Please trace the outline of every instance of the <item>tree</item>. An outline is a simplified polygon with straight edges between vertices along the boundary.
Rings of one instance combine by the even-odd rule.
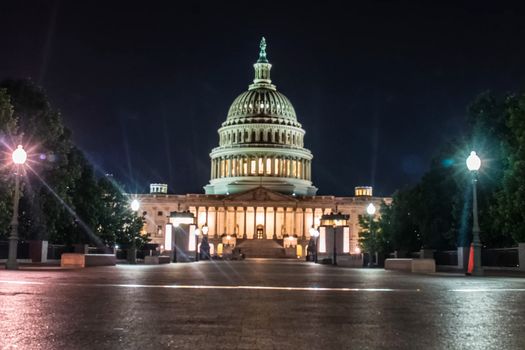
[[[6,139],[11,143],[22,142],[31,153],[39,155],[39,162],[29,163],[24,167],[28,170],[24,182],[23,193],[20,203],[20,222],[19,233],[22,238],[48,238],[67,225],[63,220],[70,221],[65,205],[71,205],[71,198],[67,192],[78,176],[68,165],[68,154],[71,149],[70,133],[64,126],[61,119],[60,113],[52,109],[43,90],[30,80],[7,80],[2,83],[0,87],[4,88],[10,97],[10,102],[13,108],[12,118],[5,125],[2,129],[7,129]]]
[[[358,219],[361,230],[359,234],[359,245],[363,252],[367,252],[371,254],[376,252],[382,255],[390,251],[391,249],[390,243],[390,239],[382,229],[379,223],[379,220],[372,218],[368,216],[359,215]]]
[[[9,167],[0,167],[0,238],[7,238],[10,220],[12,212],[12,187],[11,183],[12,176]],[[6,89],[0,89],[0,142],[5,143],[8,137],[13,131],[16,125],[16,121],[13,116],[13,108],[10,102],[10,98]],[[4,164],[9,162],[9,153],[4,151],[3,156]]]
[[[506,105],[506,123],[508,134],[502,147],[506,151],[505,158],[502,162],[507,164],[503,173],[503,179],[501,189],[495,193],[496,203],[492,206],[491,211],[495,218],[495,223],[502,232],[509,234],[516,243],[521,242],[525,242],[525,213],[523,209],[525,206],[525,184],[523,180],[525,177],[525,95],[509,96],[505,101]]]
[[[380,209],[381,215],[378,220],[378,224],[381,232],[390,239],[390,245],[393,250],[397,251],[401,254],[420,250],[421,246],[421,237],[419,227],[414,217],[414,210],[417,206],[416,200],[413,189],[407,188],[395,191],[391,204],[383,202]]]
[[[101,190],[100,193],[103,205],[97,228],[97,235],[105,244],[110,245],[117,243],[126,246],[134,246],[138,248],[149,241],[148,235],[141,232],[145,221],[143,216],[137,214],[131,210],[129,198],[120,189],[114,182],[107,178],[101,178],[98,184]]]

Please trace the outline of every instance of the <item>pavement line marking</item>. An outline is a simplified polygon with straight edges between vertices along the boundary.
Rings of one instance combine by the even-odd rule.
[[[448,291],[455,292],[469,293],[476,292],[525,292],[524,288],[499,288],[494,289],[482,288],[466,288],[462,289],[453,289]]]
[[[12,284],[29,285],[41,285],[45,284],[44,282],[26,281],[8,280],[0,280],[0,283]]]
[[[148,288],[171,289],[215,289],[230,290],[234,289],[251,290],[266,290],[289,291],[320,291],[343,292],[420,292],[420,289],[402,289],[380,288],[340,288],[318,287],[290,287],[268,286],[261,286],[239,285],[230,286],[226,285],[156,285],[134,284],[97,284],[75,283],[69,283],[59,282],[52,284],[58,286],[106,287],[135,288]],[[43,285],[47,283],[41,282],[10,280],[0,280],[0,283],[24,285]]]

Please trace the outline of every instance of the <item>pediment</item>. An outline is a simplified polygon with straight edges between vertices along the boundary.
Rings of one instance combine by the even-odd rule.
[[[257,188],[249,190],[245,192],[234,194],[229,196],[224,200],[233,201],[261,201],[284,202],[297,201],[297,199],[291,196],[269,190],[263,187],[257,187]]]

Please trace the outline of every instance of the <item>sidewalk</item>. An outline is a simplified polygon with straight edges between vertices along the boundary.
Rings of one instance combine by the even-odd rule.
[[[497,268],[487,267],[483,267],[484,276],[493,277],[506,277],[525,278],[525,271],[510,268],[508,269]],[[465,275],[465,270],[459,269],[455,267],[451,266],[452,267],[444,266],[436,266],[436,273],[444,273],[458,275]]]

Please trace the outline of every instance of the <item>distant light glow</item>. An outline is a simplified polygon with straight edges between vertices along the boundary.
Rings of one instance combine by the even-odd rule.
[[[467,168],[471,171],[477,171],[480,169],[481,163],[481,159],[477,155],[475,151],[472,151],[466,161]]]
[[[135,199],[133,199],[131,203],[131,209],[136,212],[137,211],[138,211],[140,207],[140,203],[139,200]]]
[[[15,164],[19,165],[24,164],[27,158],[27,154],[22,145],[18,145],[16,150],[12,153],[12,159]]]
[[[374,204],[372,203],[371,203],[367,206],[366,210],[369,215],[374,215],[376,211],[376,208]]]
[[[360,254],[361,253],[361,249],[358,247],[356,247],[354,251],[356,254]]]

